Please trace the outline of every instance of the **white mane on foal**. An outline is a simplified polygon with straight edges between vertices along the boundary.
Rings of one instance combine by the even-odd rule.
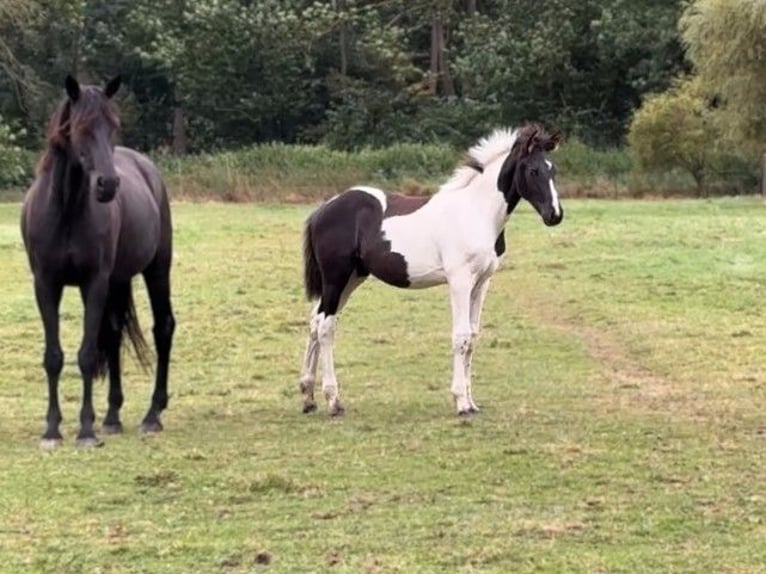
[[[469,149],[466,161],[456,169],[450,179],[440,187],[440,191],[454,190],[464,188],[475,178],[482,174],[474,166],[480,166],[484,171],[493,162],[509,153],[518,135],[518,129],[506,128],[500,128],[483,138],[475,145]]]

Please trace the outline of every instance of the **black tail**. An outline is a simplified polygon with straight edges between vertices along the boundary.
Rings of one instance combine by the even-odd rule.
[[[322,279],[317,260],[315,256],[311,230],[312,219],[310,216],[305,225],[304,234],[304,284],[306,295],[309,300],[315,299],[321,296],[322,292]]]
[[[113,342],[117,333],[121,332],[127,335],[134,349],[137,360],[143,370],[148,370],[151,365],[151,350],[144,337],[137,317],[132,294],[132,288],[129,284],[125,286],[110,286],[109,293],[99,334],[98,343],[98,375],[102,376],[107,373],[108,363],[108,350],[111,342]]]

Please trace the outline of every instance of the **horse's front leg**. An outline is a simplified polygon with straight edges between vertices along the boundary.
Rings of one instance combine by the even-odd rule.
[[[78,354],[78,363],[83,381],[83,390],[82,405],[80,415],[80,430],[77,437],[77,446],[92,447],[104,444],[95,436],[94,428],[95,414],[92,395],[93,381],[98,372],[100,359],[99,334],[109,290],[109,279],[107,274],[99,273],[91,278],[88,282],[81,286],[81,294],[85,305],[84,318],[84,334]]]
[[[475,281],[473,275],[470,271],[466,270],[455,274],[449,279],[449,284],[453,325],[452,329],[453,375],[451,389],[459,416],[471,414],[471,405],[466,374],[466,359],[469,355],[473,342],[470,319],[471,295]]]
[[[64,358],[59,339],[59,307],[63,291],[63,284],[35,275],[34,280],[35,296],[42,319],[45,335],[44,366],[48,382],[48,406],[46,418],[46,429],[39,444],[43,448],[54,448],[60,445],[63,440],[59,427],[62,419],[58,395],[58,386],[60,374],[63,368]]]
[[[476,346],[480,330],[480,324],[481,314],[490,283],[490,276],[480,281],[474,286],[471,294],[470,313],[471,339],[471,344],[465,358],[465,375],[467,383],[468,400],[471,412],[479,412],[479,408],[473,400],[472,389],[472,359]]]

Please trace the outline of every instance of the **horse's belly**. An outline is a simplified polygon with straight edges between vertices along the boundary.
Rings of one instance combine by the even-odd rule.
[[[117,248],[113,275],[118,279],[127,279],[143,271],[152,261],[156,255],[160,239],[160,220],[159,211],[149,193],[133,198],[130,204],[123,204],[123,218],[120,224],[120,233]]]

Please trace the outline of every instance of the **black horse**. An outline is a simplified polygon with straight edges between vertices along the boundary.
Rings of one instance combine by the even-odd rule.
[[[169,360],[175,323],[170,301],[170,272],[172,256],[172,229],[168,195],[158,170],[148,158],[128,148],[116,147],[113,142],[119,127],[119,117],[111,99],[122,83],[117,76],[102,88],[81,85],[69,75],[65,83],[67,96],[52,115],[46,134],[46,148],[38,166],[36,178],[25,196],[20,228],[34,278],[34,289],[45,332],[44,366],[48,377],[49,400],[46,429],[40,446],[55,447],[62,443],[58,384],[64,361],[59,339],[59,307],[64,286],[79,286],[84,308],[84,333],[77,358],[83,381],[83,397],[77,443],[82,446],[102,445],[94,432],[93,379],[109,371],[108,409],[102,429],[109,434],[122,432],[119,411],[123,402],[120,373],[120,349],[124,332],[130,337],[142,366],[148,364],[148,348],[139,327],[133,303],[131,278],[138,273],[143,274],[151,302],[157,358],[156,383],[150,406],[141,426],[144,432],[162,431],[160,413],[168,404],[167,384]]]

